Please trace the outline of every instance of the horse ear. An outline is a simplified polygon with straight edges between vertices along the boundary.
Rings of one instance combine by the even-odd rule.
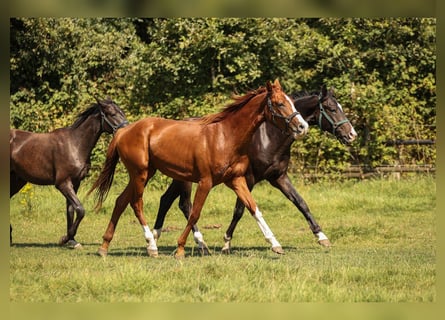
[[[274,86],[279,89],[281,89],[281,85],[277,77],[274,82]]]
[[[323,84],[321,88],[321,96],[324,97],[327,95],[327,89],[326,84]]]
[[[95,95],[94,96],[94,97],[98,104],[101,105],[102,104],[100,99]]]
[[[266,86],[268,93],[271,93],[273,89],[272,87],[272,83],[269,81],[267,81]]]

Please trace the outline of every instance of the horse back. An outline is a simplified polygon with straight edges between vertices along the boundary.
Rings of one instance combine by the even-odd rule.
[[[45,185],[50,185],[55,183],[61,168],[71,164],[70,160],[66,155],[64,150],[69,143],[69,140],[60,135],[58,139],[54,139],[53,133],[35,133],[27,131],[15,129],[10,129],[10,170],[14,172],[23,179],[34,184]]]
[[[223,181],[227,174],[231,175],[244,170],[245,165],[243,160],[242,168],[233,164],[240,159],[233,159],[227,149],[228,144],[222,130],[218,129],[220,125],[205,125],[197,121],[182,121],[159,118],[145,118],[133,123],[117,132],[115,137],[120,157],[128,169],[132,167],[136,170],[142,169],[159,170],[164,174],[178,180],[185,181],[197,182],[204,177],[212,177],[213,181],[219,183]]]

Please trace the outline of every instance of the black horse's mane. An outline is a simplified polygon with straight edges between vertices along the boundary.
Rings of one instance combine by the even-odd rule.
[[[78,115],[75,121],[71,126],[71,128],[76,128],[80,126],[87,118],[94,114],[99,113],[99,107],[98,109],[99,104],[97,103],[90,105],[90,107]]]
[[[289,96],[291,99],[295,99],[310,96],[314,95],[318,95],[321,93],[314,91],[310,92],[306,90],[303,90],[299,91],[294,91],[293,93],[289,94]]]
[[[88,117],[94,114],[96,114],[100,112],[100,105],[101,103],[103,105],[112,104],[113,102],[110,98],[106,98],[106,99],[100,101],[99,105],[99,102],[92,104],[84,111],[78,115],[75,121],[71,126],[72,128],[76,128],[80,126]]]

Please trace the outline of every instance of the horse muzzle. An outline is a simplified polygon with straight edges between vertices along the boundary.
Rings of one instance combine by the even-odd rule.
[[[355,130],[351,124],[351,130],[350,128],[349,132],[342,134],[338,137],[341,142],[346,145],[348,145],[352,143],[357,138],[357,134]]]
[[[297,139],[302,137],[308,133],[308,129],[309,127],[308,123],[304,120],[300,114],[296,114],[293,118],[289,124],[288,128],[289,128],[291,134],[293,135],[294,139]]]

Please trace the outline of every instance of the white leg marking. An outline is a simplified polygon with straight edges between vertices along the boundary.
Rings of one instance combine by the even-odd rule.
[[[203,235],[198,231],[197,231],[195,232],[194,233],[194,240],[197,245],[198,243],[198,247],[201,248],[201,249],[206,247],[205,243],[203,239]]]
[[[318,241],[327,240],[328,240],[327,236],[322,232],[321,231],[317,233]]]
[[[147,248],[151,250],[157,250],[156,241],[155,241],[153,233],[152,233],[147,225],[146,225],[141,228],[143,228],[144,236],[148,244]]]
[[[227,234],[225,234],[224,239],[224,245],[222,249],[222,251],[230,251],[231,247],[231,238],[229,238],[228,239]]]
[[[259,227],[266,239],[268,241],[271,243],[272,247],[281,247],[281,246],[273,234],[273,233],[265,221],[260,210],[257,207],[254,215],[253,216],[257,222],[257,223]]]

